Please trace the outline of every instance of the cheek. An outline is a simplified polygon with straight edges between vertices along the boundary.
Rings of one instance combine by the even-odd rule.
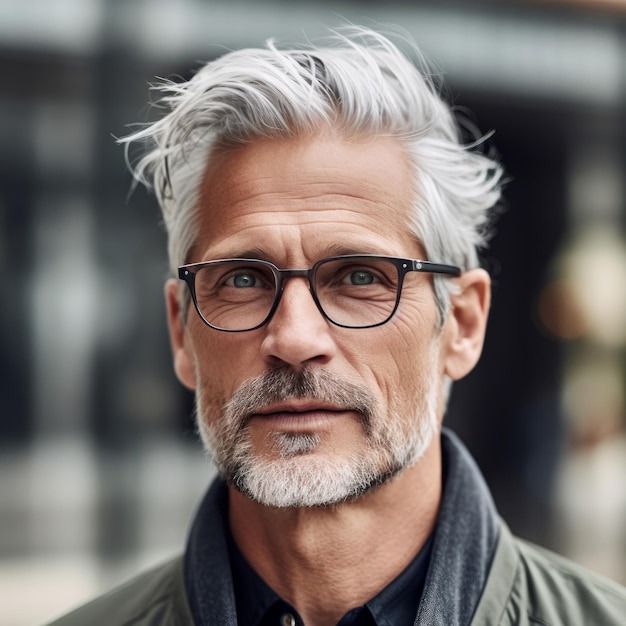
[[[197,387],[202,394],[202,406],[207,409],[221,411],[225,403],[229,401],[236,389],[245,381],[262,373],[258,365],[258,347],[254,348],[255,343],[251,338],[236,334],[220,332],[202,328],[194,336]]]
[[[350,350],[352,357],[348,357],[355,366],[362,380],[377,397],[384,412],[395,411],[405,412],[408,405],[414,404],[416,396],[423,394],[431,386],[434,376],[438,376],[441,367],[438,356],[438,333],[435,329],[435,316],[425,316],[418,311],[412,311],[407,306],[386,325],[367,331],[367,337],[360,341],[358,351],[353,345]]]

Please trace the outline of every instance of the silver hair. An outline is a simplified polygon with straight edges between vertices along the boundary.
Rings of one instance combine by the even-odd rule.
[[[475,149],[481,140],[465,146],[451,107],[444,101],[415,44],[407,40],[414,62],[384,35],[362,27],[350,26],[332,32],[331,38],[320,46],[281,49],[270,39],[264,49],[247,49],[231,52],[201,67],[188,82],[163,81],[154,87],[162,96],[158,104],[168,111],[164,117],[119,140],[126,145],[127,162],[131,163],[129,147],[136,142],[146,143],[148,151],[131,167],[135,180],[153,189],[160,205],[168,235],[168,251],[172,270],[185,263],[197,236],[196,222],[201,182],[212,151],[224,145],[241,145],[259,138],[284,138],[313,133],[329,125],[347,137],[366,135],[395,137],[403,142],[414,168],[415,205],[408,225],[423,246],[428,259],[469,269],[478,265],[478,251],[489,238],[490,210],[499,200],[502,169],[495,160]],[[449,280],[435,277],[435,288],[441,324],[449,307]]]

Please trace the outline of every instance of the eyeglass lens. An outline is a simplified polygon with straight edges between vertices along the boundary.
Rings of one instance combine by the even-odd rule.
[[[399,276],[398,270],[394,263],[384,259],[345,258],[326,260],[316,265],[313,280],[313,289],[320,307],[328,318],[339,325],[353,327],[364,327],[384,323],[393,312],[397,299]],[[253,328],[263,323],[272,310],[277,293],[277,276],[270,266],[259,261],[222,261],[204,266],[197,271],[195,279],[196,302],[201,315],[212,325],[225,330],[244,330]]]

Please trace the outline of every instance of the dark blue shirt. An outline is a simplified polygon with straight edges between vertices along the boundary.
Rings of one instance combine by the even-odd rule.
[[[337,626],[413,626],[424,586],[432,542],[430,538],[418,554],[404,571],[377,595],[362,606],[356,607],[347,612],[339,622]],[[303,626],[304,623],[294,607],[281,599],[250,566],[231,539],[229,548],[236,602],[238,622],[239,626]],[[324,602],[324,598],[320,598],[320,603]]]

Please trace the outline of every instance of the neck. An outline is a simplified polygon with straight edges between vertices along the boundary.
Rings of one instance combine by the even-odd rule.
[[[261,577],[286,601],[296,608],[307,625],[337,623],[348,610],[366,603],[402,572],[417,554],[428,538],[435,524],[441,496],[441,451],[437,437],[420,461],[393,479],[355,501],[330,507],[287,509],[277,509],[257,504],[235,490],[230,490],[229,513],[232,534],[242,554]]]

